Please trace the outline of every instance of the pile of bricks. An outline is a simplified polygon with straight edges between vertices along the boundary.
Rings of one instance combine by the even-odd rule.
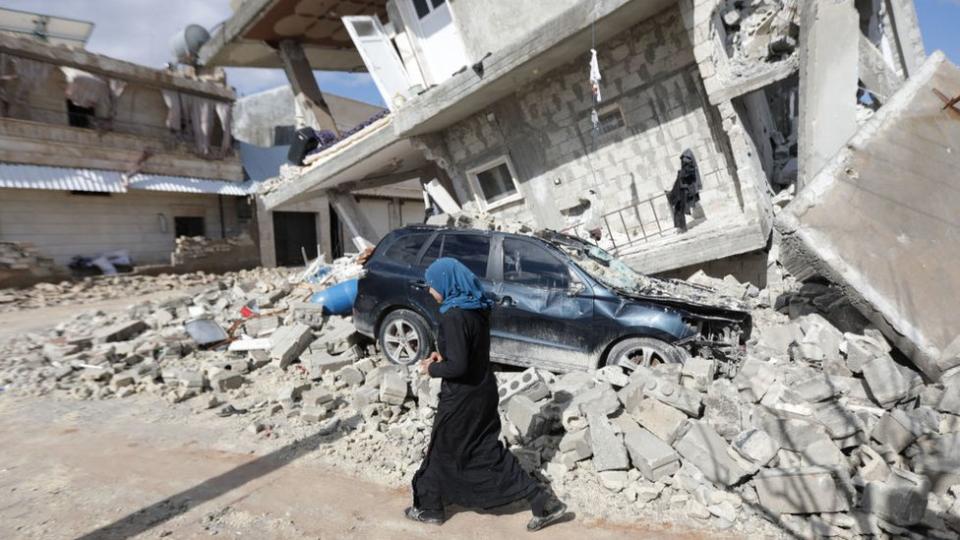
[[[202,259],[209,257],[222,257],[231,256],[236,252],[244,250],[255,251],[255,245],[250,235],[244,234],[239,236],[220,239],[213,239],[201,236],[191,237],[181,236],[176,239],[176,246],[174,251],[171,255],[171,264],[175,266],[181,265],[193,260]]]

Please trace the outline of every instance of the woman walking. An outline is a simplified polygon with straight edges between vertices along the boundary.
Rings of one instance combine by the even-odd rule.
[[[413,505],[405,510],[406,517],[419,522],[441,524],[445,519],[444,506],[449,504],[486,509],[504,505],[525,498],[530,502],[533,517],[527,525],[528,530],[535,531],[555,522],[565,514],[566,507],[522,469],[518,461],[499,441],[501,426],[498,411],[498,389],[489,361],[490,338],[489,312],[492,302],[484,297],[478,278],[460,262],[448,257],[434,262],[426,271],[426,281],[434,298],[441,304],[439,350],[420,363],[420,371],[443,380],[427,454],[413,479]]]

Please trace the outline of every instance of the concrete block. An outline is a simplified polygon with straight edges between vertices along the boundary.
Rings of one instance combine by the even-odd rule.
[[[326,389],[321,387],[318,387],[302,392],[301,397],[304,407],[311,406],[321,406],[332,402],[334,399],[333,393]]]
[[[688,421],[689,428],[673,446],[686,461],[697,467],[703,473],[706,478],[719,485],[728,487],[737,483],[748,474],[729,454],[730,447],[710,425],[702,421]]]
[[[942,412],[960,416],[960,381],[953,381],[952,384],[946,384],[942,394],[936,405],[936,409]]]
[[[779,418],[769,413],[760,413],[755,420],[755,426],[767,432],[772,438],[778,442],[783,449],[797,452],[801,452],[810,445],[819,440],[830,440],[829,435],[824,427],[815,422],[790,418],[790,419]]]
[[[947,494],[951,487],[960,486],[960,455],[942,456],[920,454],[913,459],[912,468],[914,472],[927,478],[930,483],[931,491],[940,495]],[[955,488],[954,491],[960,493],[960,489]]]
[[[822,348],[817,343],[811,343],[801,342],[790,347],[790,358],[796,362],[822,363],[826,359],[826,355]]]
[[[378,388],[374,387],[361,387],[353,391],[351,403],[353,408],[359,411],[371,405],[379,402],[380,393]]]
[[[671,381],[658,377],[650,370],[639,366],[632,377],[631,384],[623,390],[630,390],[624,404],[630,403],[631,405],[636,401],[638,393],[642,391],[643,396],[651,397],[682,411],[689,416],[700,417],[702,401],[700,394],[683,387]],[[642,390],[638,387],[642,382]]]
[[[829,401],[821,404],[814,410],[814,419],[822,425],[823,425],[832,439],[842,439],[850,437],[865,429],[861,420],[849,409],[833,401]]]
[[[789,323],[784,325],[765,327],[760,328],[760,334],[758,340],[758,345],[767,349],[781,353],[786,352],[793,343],[800,340],[803,336],[802,332],[798,324],[794,323]]]
[[[876,481],[885,482],[891,473],[891,468],[886,462],[883,456],[868,445],[863,445],[859,447],[860,465],[857,475],[858,479],[863,483]]]
[[[792,386],[792,389],[798,396],[806,401],[813,402],[825,401],[834,397],[839,393],[839,389],[837,385],[830,381],[830,377],[824,374],[818,374]]]
[[[582,392],[575,396],[571,404],[578,407],[584,416],[593,413],[607,415],[615,413],[620,407],[620,401],[617,394],[609,384],[601,383],[591,389]]]
[[[363,373],[352,365],[348,365],[336,372],[337,377],[352,386],[363,384],[364,380],[364,376]],[[376,387],[372,387],[376,390],[379,391]]]
[[[118,323],[96,331],[94,334],[94,340],[98,343],[104,343],[128,341],[139,335],[148,329],[148,325],[143,320],[133,320]]]
[[[913,420],[903,410],[895,409],[884,414],[876,425],[871,433],[871,438],[886,445],[898,454],[916,439],[915,424]]]
[[[313,336],[311,328],[301,323],[295,323],[295,324],[278,328],[271,336],[271,340],[272,346],[270,352],[270,358],[277,363],[278,367],[284,369],[291,363],[298,358],[301,354],[313,340]]]
[[[611,470],[625,470],[629,468],[629,458],[621,435],[616,432],[612,423],[604,414],[596,413],[588,414],[589,434],[593,451],[593,462],[595,470],[600,472]]]
[[[845,456],[837,445],[832,441],[828,439],[820,439],[812,443],[800,452],[804,466],[821,466],[846,470],[848,466]]]
[[[211,385],[213,389],[222,392],[233,389],[239,388],[244,383],[244,378],[242,374],[229,371],[219,371],[211,380]]]
[[[300,361],[306,370],[310,379],[319,379],[325,372],[334,372],[346,366],[351,365],[353,361],[353,357],[348,354],[344,354],[336,356],[330,355],[326,350],[319,347],[310,347],[300,355]]]
[[[850,509],[850,504],[843,490],[838,487],[834,474],[830,469],[822,467],[803,467],[799,468],[777,468],[761,470],[754,478],[753,482],[757,490],[760,505],[773,514],[802,514],[832,512],[844,512]]]
[[[324,419],[330,412],[323,406],[312,405],[308,406],[306,404],[300,414],[301,420],[308,423],[317,423]]]
[[[749,357],[742,365],[740,370],[733,380],[743,397],[755,403],[761,400],[766,392],[776,381],[776,373],[768,362],[754,357]]]
[[[680,469],[680,457],[674,449],[650,432],[623,416],[618,419],[623,419],[627,421],[620,424],[623,429],[624,443],[633,466],[639,470],[645,479],[655,482],[666,476],[671,476]]]
[[[506,408],[506,415],[509,420],[518,430],[522,438],[527,439],[533,439],[540,435],[544,426],[544,422],[540,412],[540,407],[535,403],[524,396],[520,395],[514,395],[507,401]]]
[[[395,372],[391,372],[384,375],[379,388],[381,402],[393,405],[402,405],[407,395],[407,381],[403,376]]]
[[[550,390],[546,383],[541,380],[537,380],[533,384],[519,392],[518,395],[522,395],[534,402],[539,401],[550,396]]]
[[[417,399],[421,407],[426,406],[434,409],[438,406],[442,383],[442,379],[421,377],[417,383]]]
[[[538,382],[542,382],[535,368],[529,368],[519,374],[512,377],[506,382],[498,387],[498,391],[499,399],[501,404],[514,395],[534,385]]]
[[[625,373],[622,367],[618,366],[605,366],[595,371],[595,376],[598,381],[605,382],[614,387],[620,388],[626,386],[630,380],[629,376]]]
[[[719,378],[710,385],[705,396],[703,396],[703,420],[708,421],[724,439],[730,441],[743,429],[741,417],[744,405],[740,399],[740,395],[736,387],[731,380],[724,378]]]
[[[771,463],[780,449],[779,443],[769,436],[766,432],[756,429],[750,429],[740,433],[733,441],[731,445],[734,450],[741,456],[756,466],[764,467]]]
[[[710,360],[697,357],[693,357],[688,359],[683,365],[682,370],[682,384],[686,387],[690,389],[702,392],[706,391],[715,378],[716,372],[716,361],[711,359]]]
[[[862,373],[863,365],[871,361],[875,358],[886,354],[884,345],[869,336],[848,333],[844,335],[844,340],[842,347],[846,353],[846,361],[848,369],[854,373]]]
[[[591,457],[593,452],[589,429],[583,429],[578,431],[566,433],[559,442],[558,449],[561,453],[574,455],[577,461]]]
[[[673,444],[687,419],[684,413],[657,400],[648,398],[640,401],[635,408],[625,411],[636,421],[666,443]]]
[[[916,524],[922,520],[927,507],[927,502],[930,490],[930,484],[926,477],[898,468],[893,468],[886,482],[869,482],[865,485],[860,505],[862,509],[896,525],[905,527]]]

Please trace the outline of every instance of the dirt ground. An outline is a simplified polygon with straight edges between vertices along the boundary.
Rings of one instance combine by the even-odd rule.
[[[326,440],[314,436],[274,449],[265,449],[230,423],[208,422],[185,406],[173,406],[149,394],[120,400],[91,401],[51,398],[14,398],[0,391],[0,442],[0,538],[203,538],[214,536],[232,538],[428,538],[440,533],[450,538],[500,538],[529,537],[524,528],[529,512],[521,506],[490,513],[458,511],[441,528],[405,521],[401,512],[409,502],[408,492],[351,477],[307,458]],[[576,518],[539,534],[553,538],[702,538],[702,533],[639,524],[629,527]],[[53,325],[81,307],[39,309],[0,316],[0,338]],[[123,309],[128,301],[114,300],[81,308]]]

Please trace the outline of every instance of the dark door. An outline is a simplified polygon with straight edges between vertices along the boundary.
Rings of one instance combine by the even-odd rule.
[[[592,354],[590,335],[593,315],[593,293],[575,277],[566,261],[536,241],[505,236],[493,255],[500,264],[492,285],[492,293],[497,302],[493,309],[491,324],[491,353],[501,361],[521,365],[529,365],[534,359],[539,364],[564,369],[588,369]]]
[[[193,217],[175,216],[174,219],[175,237],[178,238],[184,236],[190,237],[203,236],[205,235],[205,223],[203,217]]]
[[[304,264],[302,250],[306,252],[307,257],[311,260],[317,257],[317,245],[316,214],[305,212],[273,212],[274,233],[276,258],[278,266],[299,266]]]

